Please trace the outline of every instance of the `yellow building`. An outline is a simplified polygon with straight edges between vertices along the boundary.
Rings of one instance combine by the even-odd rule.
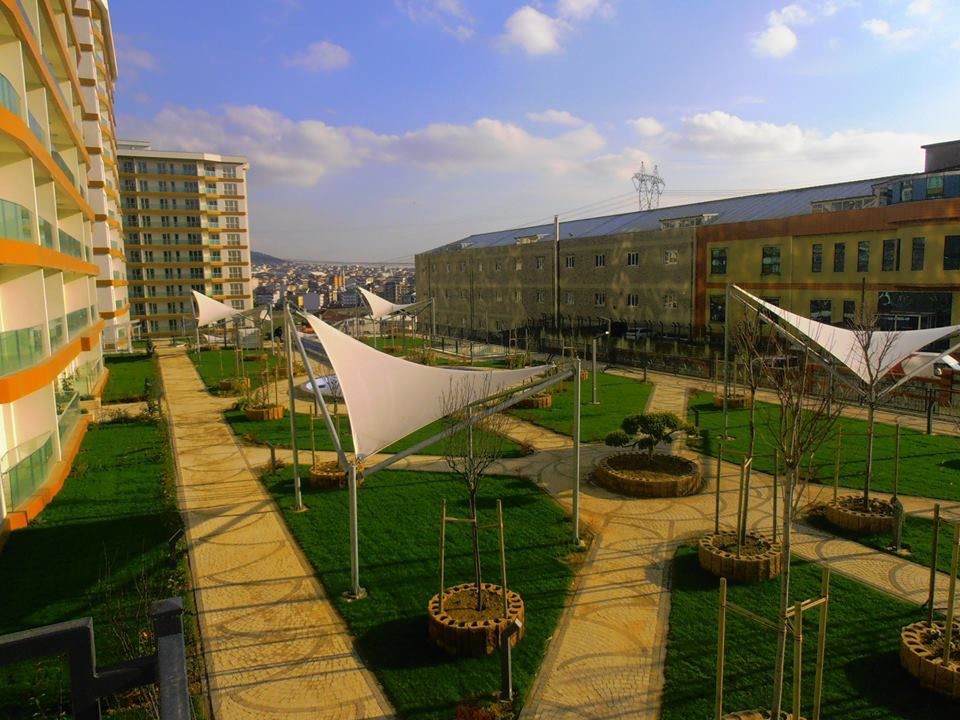
[[[98,263],[99,253],[120,239],[109,230],[111,209],[107,181],[115,183],[105,168],[112,155],[112,92],[116,71],[107,4],[101,0],[0,0],[0,482],[0,533],[21,526],[38,513],[60,487],[87,426],[78,406],[81,396],[96,394],[104,379],[100,337],[105,323],[99,312],[97,278],[103,271],[123,277],[123,264]],[[113,319],[123,307],[122,292],[110,296],[122,304],[109,307]]]

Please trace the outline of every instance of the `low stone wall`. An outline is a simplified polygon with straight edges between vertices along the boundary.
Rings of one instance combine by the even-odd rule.
[[[344,487],[347,481],[347,475],[340,467],[338,462],[332,460],[331,462],[319,463],[315,465],[309,470],[308,481],[311,486],[317,488],[337,488]]]
[[[903,668],[926,688],[955,699],[960,699],[960,657],[952,658],[949,666],[944,666],[942,655],[934,655],[923,640],[932,627],[926,621],[921,621],[904,627],[901,631],[899,650],[900,661]],[[933,622],[933,628],[942,633],[945,627],[944,622]],[[960,627],[954,625],[954,638],[960,633]]]
[[[617,493],[634,497],[660,498],[681,496],[696,493],[701,487],[701,475],[696,462],[675,455],[655,454],[650,458],[647,453],[623,453],[605,458],[600,462],[594,472],[593,479],[596,484]],[[651,472],[650,480],[642,478],[643,471]]]
[[[428,605],[428,633],[430,638],[447,653],[455,657],[477,657],[491,654],[499,648],[501,631],[516,618],[522,623],[521,629],[510,638],[511,646],[515,646],[523,634],[525,625],[525,606],[519,594],[507,589],[508,618],[501,618],[466,622],[456,620],[445,612],[441,612],[439,594],[433,596]],[[475,583],[467,583],[448,588],[445,592],[445,597],[453,594],[472,591],[475,587]],[[491,592],[502,593],[501,586],[483,582],[482,588]]]
[[[547,393],[530,396],[516,403],[517,408],[547,409],[552,407],[553,403],[552,400],[553,396]]]
[[[892,512],[888,515],[884,514],[871,513],[847,507],[843,504],[844,497],[825,504],[825,516],[828,521],[837,527],[856,532],[870,533],[885,532],[892,532],[894,523]]]
[[[741,409],[749,406],[749,400],[747,396],[742,394],[727,395],[727,409]],[[714,408],[723,408],[723,394],[715,394],[712,399]]]
[[[245,408],[244,412],[247,419],[253,421],[279,420],[283,418],[284,414],[284,407],[279,405],[272,405],[264,407],[249,407]]]
[[[748,539],[768,545],[768,550],[758,554],[737,556],[736,553],[725,549],[736,542],[736,532],[722,532],[717,534],[710,533],[701,538],[698,545],[698,555],[700,566],[717,577],[724,577],[731,581],[752,583],[765,581],[777,577],[781,574],[782,549],[780,543],[772,543],[758,533],[747,533]]]

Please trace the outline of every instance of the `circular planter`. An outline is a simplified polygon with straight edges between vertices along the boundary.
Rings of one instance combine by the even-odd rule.
[[[263,407],[247,407],[244,411],[247,419],[253,421],[278,420],[283,418],[284,414],[284,407],[280,405],[272,405]]]
[[[741,409],[749,406],[749,401],[747,396],[743,394],[731,394],[727,396],[727,405],[728,409]],[[714,408],[723,408],[723,393],[713,395],[713,404]]]
[[[605,458],[598,464],[593,477],[596,484],[617,493],[635,497],[655,498],[674,497],[692,494],[701,488],[701,475],[696,462],[674,455],[656,453],[652,457],[645,453],[623,453]]]
[[[769,710],[751,710],[749,711],[742,711],[727,713],[722,716],[722,720],[770,720],[773,713]],[[792,720],[793,714],[781,710],[780,717],[781,720]],[[805,720],[802,715],[799,720]]]
[[[589,371],[585,369],[581,369],[580,376],[580,380],[584,381],[588,380],[590,376]]]
[[[318,463],[310,468],[309,473],[309,483],[311,487],[320,488],[340,488],[345,486],[347,481],[347,475],[340,467],[338,462],[332,461],[330,462]]]
[[[899,650],[900,661],[903,668],[926,688],[955,699],[960,699],[960,652],[953,654],[949,666],[943,664],[942,641],[938,644],[942,648],[938,651],[931,647],[930,635],[936,633],[942,634],[946,625],[942,622],[934,622],[932,627],[924,620],[904,627],[901,631]],[[960,624],[954,623],[954,638],[960,637]]]
[[[780,543],[773,543],[758,533],[748,532],[746,546],[754,552],[743,552],[738,557],[736,553],[736,532],[721,532],[716,534],[710,533],[700,539],[698,547],[699,566],[715,575],[733,581],[751,583],[764,581],[777,577],[781,574],[782,549]]]
[[[871,499],[872,508],[868,511],[862,510],[862,496],[844,496],[825,504],[825,517],[833,525],[850,531],[867,533],[892,532],[894,523],[893,506],[888,501]]]
[[[497,597],[491,600],[488,594],[488,601],[493,617],[482,619],[473,619],[477,613],[458,611],[454,606],[458,599],[470,599],[475,592],[475,583],[466,583],[448,588],[444,592],[444,611],[440,609],[439,594],[433,596],[428,605],[428,632],[430,639],[446,652],[455,657],[477,657],[491,654],[499,648],[501,631],[516,618],[522,623],[520,630],[510,638],[511,646],[515,646],[523,634],[525,625],[525,608],[522,598],[514,591],[507,589],[508,618],[502,617],[502,587],[484,582],[481,589]]]
[[[548,393],[541,394],[537,394],[520,401],[516,404],[516,407],[521,408],[546,409],[551,408],[553,404],[552,399],[552,395]]]

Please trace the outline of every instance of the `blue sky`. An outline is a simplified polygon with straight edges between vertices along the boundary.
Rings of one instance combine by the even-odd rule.
[[[120,70],[117,105],[121,137],[152,140],[156,148],[218,151],[249,156],[252,237],[255,249],[286,257],[337,260],[396,260],[469,234],[543,221],[560,212],[562,219],[635,210],[632,174],[656,163],[667,185],[660,205],[923,169],[920,144],[960,137],[960,4],[951,0],[799,0],[791,4],[751,1],[548,0],[526,4],[518,0],[166,0],[161,13],[152,3],[114,2],[111,7]]]

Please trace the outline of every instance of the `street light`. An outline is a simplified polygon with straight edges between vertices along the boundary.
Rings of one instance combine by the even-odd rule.
[[[597,335],[592,338],[592,396],[591,405],[600,405],[597,394],[597,340],[602,337],[611,335],[612,319],[600,315],[598,319],[607,321],[607,330]]]

